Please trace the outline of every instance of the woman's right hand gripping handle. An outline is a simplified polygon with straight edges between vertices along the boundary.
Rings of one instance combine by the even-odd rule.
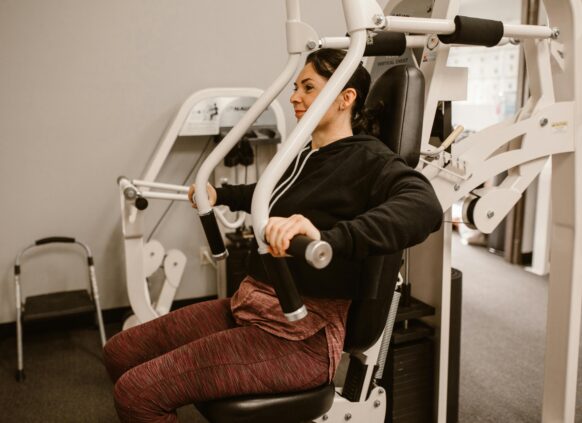
[[[203,215],[199,215],[206,237],[214,259],[218,260],[224,259],[229,255],[225,247],[223,239],[214,214],[214,212],[211,208],[210,212]],[[210,205],[212,206],[216,205],[217,195],[216,191],[212,185],[208,183],[207,188],[208,197]],[[192,204],[193,209],[197,207],[194,196],[196,189],[194,184],[189,187],[188,198]]]
[[[300,296],[286,261],[284,257],[267,254],[262,254],[261,257],[268,276],[274,287],[284,314],[289,321],[296,321],[301,319],[307,315],[307,311]],[[312,266],[320,269],[326,266],[331,259],[332,254],[332,250],[329,244],[325,241],[315,240],[304,235],[296,235],[291,239],[289,247],[287,251],[297,258],[305,260]]]
[[[290,254],[297,259],[304,260],[313,267],[321,269],[329,264],[332,254],[331,246],[327,243],[320,240],[320,234],[316,227],[306,218],[301,215],[295,215],[288,217],[270,217],[265,229],[265,238],[269,245],[270,254],[260,254],[269,278],[274,286],[284,314],[289,321],[299,320],[306,316],[307,312],[299,294],[297,288],[284,257]]]

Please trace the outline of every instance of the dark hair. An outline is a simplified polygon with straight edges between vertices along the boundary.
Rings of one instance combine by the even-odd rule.
[[[372,135],[377,135],[379,132],[378,124],[373,112],[369,111],[365,106],[365,101],[369,91],[371,82],[371,78],[369,73],[363,66],[361,61],[356,70],[343,88],[343,89],[352,88],[356,91],[356,99],[352,109],[352,129],[355,134],[363,132]],[[324,48],[314,51],[307,56],[305,64],[311,63],[317,73],[328,80],[339,66],[347,53],[342,50]]]

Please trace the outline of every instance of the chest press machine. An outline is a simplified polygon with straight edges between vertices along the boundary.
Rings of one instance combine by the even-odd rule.
[[[561,206],[553,208],[552,267],[550,278],[542,422],[574,422],[582,290],[582,233],[576,224],[581,214],[582,188],[575,182],[580,181],[581,158],[576,153],[581,138],[577,131],[582,122],[578,105],[582,98],[580,42],[581,38],[582,6],[577,0],[545,0],[549,21],[557,27],[526,25],[507,25],[500,22],[458,17],[458,0],[435,0],[431,18],[387,16],[374,0],[342,0],[349,37],[320,38],[314,29],[300,20],[299,0],[286,0],[288,63],[281,74],[205,161],[196,178],[196,186],[205,186],[213,169],[290,80],[300,64],[301,53],[321,47],[349,48],[345,59],[264,172],[256,187],[252,207],[253,225],[260,252],[277,291],[283,311],[290,321],[300,319],[307,313],[283,260],[268,257],[263,235],[268,218],[268,206],[270,195],[283,172],[307,142],[311,133],[364,55],[367,44],[384,50],[386,33],[398,33],[408,47],[424,48],[420,69],[426,82],[422,89],[421,76],[415,68],[398,68],[380,79],[371,91],[369,102],[383,96],[386,105],[397,105],[398,109],[387,110],[387,119],[381,123],[388,137],[382,140],[401,154],[414,167],[420,150],[424,153],[419,169],[431,180],[448,220],[452,203],[467,197],[465,215],[481,232],[490,233],[516,202],[550,156],[553,163],[553,204]],[[376,366],[401,259],[398,255],[369,258],[368,275],[371,286],[383,287],[385,296],[355,301],[349,313],[345,350],[352,354],[348,378],[341,394],[331,384],[309,391],[261,397],[232,398],[196,405],[211,422],[250,422],[345,421],[384,422],[387,394],[374,383]],[[448,43],[493,46],[503,42],[502,38],[523,41],[530,80],[531,97],[515,118],[473,135],[446,151],[445,146],[435,149],[427,144],[438,101],[460,99],[465,91],[466,75],[464,71],[447,67]],[[422,262],[424,266],[410,266],[418,297],[438,309],[434,324],[437,330],[438,371],[434,419],[441,423],[446,421],[448,336],[450,291],[450,225],[443,225],[443,229],[411,252],[409,260]],[[198,190],[195,194],[201,221],[215,260],[228,256],[205,190]],[[304,257],[316,267],[324,267],[331,258],[331,249],[324,243],[297,238],[290,249],[292,255]],[[497,187],[477,189],[483,182],[508,169],[509,176]],[[415,123],[423,122],[421,130],[410,125]],[[386,46],[385,55],[397,55]],[[415,89],[423,94],[413,101]]]
[[[306,143],[310,134],[363,56],[367,44],[380,34],[377,45],[385,32],[428,34],[419,39],[425,53],[420,68],[426,80],[421,145],[424,157],[420,169],[432,182],[447,216],[453,203],[468,196],[465,214],[482,232],[490,233],[516,202],[550,156],[553,162],[554,205],[562,195],[561,207],[554,207],[551,275],[549,293],[547,339],[542,422],[574,422],[574,416],[582,289],[581,233],[576,224],[581,212],[582,191],[576,181],[576,169],[582,169],[576,149],[581,137],[576,132],[582,120],[577,107],[582,97],[580,46],[576,44],[581,39],[582,5],[574,0],[548,0],[544,1],[550,22],[557,27],[526,25],[509,25],[498,22],[456,16],[458,1],[435,1],[431,18],[386,16],[374,0],[343,0],[343,6],[349,37],[320,38],[313,29],[301,21],[298,0],[287,0],[287,42],[289,61],[281,75],[248,112],[251,119],[280,92],[298,66],[300,53],[320,47],[349,48],[345,59],[269,165],[256,187],[252,205],[253,225],[261,253],[272,276],[285,314],[291,320],[300,319],[306,312],[282,261],[267,257],[263,234],[268,218],[269,197],[283,171]],[[529,73],[531,97],[515,118],[467,138],[447,152],[444,147],[435,150],[427,144],[438,102],[465,91],[460,85],[467,82],[461,71],[447,67],[448,43],[495,46],[503,39],[522,40]],[[350,311],[346,348],[359,363],[357,395],[349,400],[333,392],[333,385],[314,390],[267,397],[226,399],[198,406],[211,421],[245,422],[314,420],[319,421],[384,421],[386,393],[373,383],[372,368],[378,355],[378,340],[383,328],[391,295],[381,299],[356,301]],[[432,303],[437,307],[438,351],[438,375],[435,421],[446,422],[448,331],[448,309],[450,297],[450,226],[446,226],[426,243],[412,251],[411,260],[422,260],[424,265],[415,278],[417,288],[420,278],[432,293]],[[203,190],[195,195],[213,253],[218,257],[225,251],[213,228],[212,210]],[[390,257],[370,259],[373,270],[368,276],[378,278],[393,288],[399,266]],[[290,249],[295,256],[313,255],[307,259],[324,266],[331,253],[325,246],[311,249],[305,241],[302,248]],[[510,174],[498,187],[476,190],[481,183],[508,169]],[[388,144],[401,154],[413,147],[391,137]],[[209,172],[200,170],[196,180],[197,186],[205,186]],[[418,35],[405,37],[408,47],[419,46]],[[398,103],[407,111],[409,103],[401,98]],[[353,393],[352,381],[348,380],[345,385]],[[406,114],[399,116],[406,123]]]

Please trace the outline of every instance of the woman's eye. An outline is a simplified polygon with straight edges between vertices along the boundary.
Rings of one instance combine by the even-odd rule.
[[[308,92],[312,90],[314,88],[311,86],[305,86],[305,91]]]

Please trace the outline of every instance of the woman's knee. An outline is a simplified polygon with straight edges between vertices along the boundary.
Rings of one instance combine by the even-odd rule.
[[[144,388],[144,381],[140,376],[139,372],[130,370],[121,375],[116,382],[114,388],[114,398],[116,403],[126,408],[130,408],[135,403],[135,399],[140,397]]]
[[[114,397],[114,402],[116,410],[121,421],[132,421],[132,419],[136,413],[136,403],[135,398],[138,398],[138,393],[132,387],[136,385],[132,379],[132,372],[126,372],[119,377],[115,383],[113,395]]]
[[[162,406],[161,396],[146,389],[151,383],[142,372],[135,369],[131,369],[121,375],[115,384],[114,389],[114,402],[117,413],[122,422],[128,421],[135,422],[169,422],[177,422],[177,416],[175,410]]]
[[[116,382],[123,373],[126,365],[123,363],[121,351],[123,349],[122,333],[118,333],[107,341],[103,348],[103,358],[104,364],[112,381]]]

